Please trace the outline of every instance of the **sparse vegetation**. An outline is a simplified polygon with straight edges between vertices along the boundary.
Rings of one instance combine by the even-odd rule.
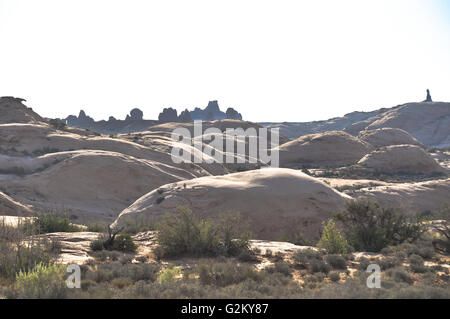
[[[351,246],[357,251],[379,252],[384,248],[390,245],[398,245],[404,242],[415,242],[426,231],[427,227],[424,222],[424,218],[419,217],[411,218],[399,210],[391,208],[386,208],[377,203],[363,200],[357,200],[348,202],[344,211],[335,215],[336,219],[342,223],[347,238]]]
[[[34,220],[30,222],[32,224],[27,226],[33,228],[36,233],[42,234],[46,233],[63,232],[76,232],[81,231],[79,227],[71,223],[67,215],[61,216],[51,212],[47,213],[39,214]]]
[[[19,298],[36,299],[56,299],[65,298],[68,291],[65,280],[66,268],[64,265],[38,263],[34,268],[27,271],[19,271],[16,277],[13,293]]]
[[[440,235],[439,238],[435,238],[432,243],[435,249],[440,252],[450,254],[450,205],[446,203],[443,207],[437,217],[439,221],[435,223],[434,227],[436,232]]]
[[[160,258],[165,257],[194,256],[192,257],[209,257],[222,255],[227,256],[237,256],[245,250],[248,250],[248,233],[240,231],[244,225],[239,215],[228,215],[218,222],[214,223],[197,218],[189,209],[180,207],[177,213],[168,217],[161,222],[158,227],[158,246],[156,253]]]
[[[321,238],[317,246],[324,249],[328,252],[332,254],[344,254],[348,252],[348,243],[346,239],[336,227],[334,220],[330,219],[327,224],[323,223],[323,226]]]
[[[100,251],[104,250],[125,252],[129,252],[131,253],[136,251],[137,247],[133,240],[130,234],[118,234],[123,229],[116,229],[114,232],[108,225],[108,237],[104,234],[97,239],[91,242],[90,246],[93,251]]]

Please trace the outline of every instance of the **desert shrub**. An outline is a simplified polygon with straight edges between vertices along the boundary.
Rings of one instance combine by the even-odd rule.
[[[238,260],[244,262],[253,262],[258,261],[258,258],[256,254],[257,253],[250,249],[243,249],[239,254],[237,257]]]
[[[378,264],[382,270],[385,270],[393,268],[398,266],[402,264],[401,260],[397,258],[393,257],[386,257],[378,259],[377,259],[371,263],[376,264]]]
[[[436,250],[442,253],[449,254],[450,252],[450,205],[446,203],[443,207],[437,217],[440,220],[434,224],[434,230],[440,234],[440,238],[435,238],[432,243],[435,249]]]
[[[130,285],[131,283],[130,279],[125,277],[117,277],[119,278],[115,278],[111,281],[111,285],[116,288],[121,289]]]
[[[43,299],[58,299],[66,297],[67,292],[67,288],[65,280],[66,269],[64,265],[49,264],[47,265],[40,263],[31,270],[27,272],[20,271],[17,275],[14,287],[15,292],[18,298],[36,299],[34,298]]]
[[[164,270],[159,276],[158,278],[158,282],[162,284],[168,284],[174,281],[176,277],[180,276],[181,274],[181,267],[173,265],[169,265],[169,267]]]
[[[41,233],[42,234],[46,233],[63,232],[75,232],[80,231],[79,227],[72,224],[67,216],[62,217],[57,215],[53,213],[45,213],[39,215],[32,223],[33,228],[35,229],[37,233]]]
[[[91,240],[90,246],[91,250],[95,252],[97,251],[101,251],[105,249],[104,244],[105,240],[106,242],[106,237],[104,236],[100,236],[99,238],[92,241]]]
[[[414,283],[413,279],[410,276],[403,268],[395,268],[387,271],[387,275],[395,281],[398,282],[403,282],[411,285],[412,284]]]
[[[316,259],[322,260],[322,253],[319,251],[314,250],[314,249],[309,248],[307,249],[299,250],[294,253],[293,255],[293,259],[297,267],[303,269],[307,269],[309,264],[311,260]]]
[[[329,253],[334,254],[343,254],[347,253],[348,249],[348,245],[347,241],[341,233],[336,227],[334,222],[331,218],[327,224],[323,223],[323,226],[321,238],[317,246],[324,249]]]
[[[330,265],[329,265],[321,259],[312,259],[310,262],[309,266],[309,270],[313,273],[322,273],[327,274],[331,269]]]
[[[424,264],[424,260],[421,256],[413,254],[414,255],[409,256],[408,260],[409,260],[411,270],[416,273],[422,273],[426,272],[427,268]]]
[[[321,272],[324,273],[328,273],[331,269],[330,265],[327,264],[323,259],[323,253],[312,249],[305,249],[297,251],[293,255],[293,259],[296,267],[302,269],[308,269],[310,272],[315,273]]]
[[[335,271],[331,271],[333,272],[330,272],[328,276],[329,278],[332,282],[336,282],[340,281],[340,273]]]
[[[127,234],[119,234],[113,241],[111,249],[116,251],[127,252],[134,252],[136,251],[137,247],[132,238],[131,235]]]
[[[291,267],[287,262],[281,261],[282,262],[277,262],[273,264],[273,266],[267,268],[267,271],[270,273],[279,273],[285,276],[290,276],[292,271],[291,272]]]
[[[196,257],[209,257],[221,255],[232,256],[237,256],[244,250],[248,250],[248,234],[240,232],[243,224],[239,221],[239,217],[235,217],[231,215],[226,216],[217,223],[212,223],[195,217],[191,210],[186,208],[180,207],[177,213],[165,218],[158,226],[158,239],[159,247],[155,252],[159,258],[164,256],[171,257],[177,257],[185,255]]]
[[[307,239],[302,233],[297,233],[293,235],[285,235],[281,237],[280,241],[292,243],[292,244],[300,246],[313,246],[314,244],[311,240]]]
[[[357,268],[362,271],[366,271],[369,265],[373,263],[367,258],[365,257],[361,257],[356,260],[357,264],[358,262]]]
[[[102,235],[98,238],[90,243],[90,247],[94,252],[99,251],[105,250],[125,252],[131,252],[129,253],[136,252],[137,246],[134,242],[132,237],[128,234],[120,234],[111,236]]]
[[[49,122],[50,125],[56,129],[60,130],[64,130],[66,126],[66,123],[59,119],[50,119]]]
[[[164,219],[160,224],[158,228],[159,231],[158,236],[159,250],[157,251],[158,255],[174,257],[183,255],[200,256],[214,256],[218,255],[220,244],[219,239],[217,235],[217,231],[212,224],[206,221],[197,219],[189,209],[184,208],[180,208],[178,213]]]
[[[200,282],[204,285],[212,285],[218,287],[223,287],[231,285],[240,283],[244,281],[249,280],[257,281],[261,280],[261,276],[256,270],[249,266],[243,265],[237,265],[230,262],[226,262],[224,263],[220,263],[202,264],[197,267],[197,272],[199,276]]]
[[[378,252],[390,245],[397,245],[407,241],[412,242],[416,241],[426,230],[426,226],[421,217],[410,218],[402,212],[398,210],[390,208],[385,208],[375,202],[360,200],[357,200],[348,202],[344,211],[335,215],[336,219],[343,223],[346,236],[352,246],[358,251]]]
[[[8,242],[0,241],[0,277],[9,278],[15,278],[16,274],[21,271],[26,272],[30,271],[38,264],[47,265],[50,261],[50,257],[48,253],[48,248],[41,242],[32,243],[25,245],[20,242]]]
[[[347,264],[346,260],[343,256],[334,254],[330,255],[329,254],[326,258],[327,262],[335,269],[345,269],[347,268]]]

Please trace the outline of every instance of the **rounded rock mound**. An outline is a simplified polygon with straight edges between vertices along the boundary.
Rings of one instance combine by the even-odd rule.
[[[338,192],[319,180],[295,170],[278,168],[266,168],[258,170],[236,173],[223,176],[208,176],[166,185],[143,196],[122,212],[112,226],[119,227],[132,220],[137,220],[141,218],[149,218],[156,221],[180,206],[188,207],[196,214],[204,218],[217,218],[227,213],[239,213],[248,220],[253,236],[258,239],[278,240],[284,235],[291,235],[301,233],[310,238],[318,238],[321,222],[327,219],[338,209],[343,206],[348,196]]]
[[[354,164],[373,149],[371,145],[343,131],[332,131],[316,134],[306,135],[282,145],[279,148],[280,166],[292,168],[309,167],[340,166]]]
[[[18,98],[7,96],[5,97],[0,97],[0,113],[1,115],[0,120],[0,124],[17,123],[27,123],[46,122],[43,118],[32,110],[23,104],[26,100]]]
[[[397,128],[381,128],[379,129],[362,131],[359,135],[360,139],[370,144],[376,148],[379,148],[384,146],[399,145],[414,145],[424,147],[420,142],[407,132],[401,129]]]
[[[358,163],[358,165],[378,173],[395,174],[424,174],[426,175],[446,172],[446,170],[437,163],[428,153],[418,146],[412,145],[397,145],[393,146],[388,146],[372,152],[361,159]]]

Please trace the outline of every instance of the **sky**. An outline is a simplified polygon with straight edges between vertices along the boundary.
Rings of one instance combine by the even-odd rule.
[[[450,102],[450,0],[239,0],[163,0],[159,1],[71,0],[0,0],[0,96],[14,96],[26,99],[26,104],[43,116],[63,118],[82,109],[96,120],[107,119],[110,115],[122,120],[134,106],[143,110],[145,119],[156,119],[163,107],[174,107],[180,112],[186,108],[205,107],[210,100],[218,100],[220,108],[234,107],[246,120],[262,122],[300,122],[326,119],[355,111],[368,111],[426,99],[426,88],[430,89],[434,100]]]

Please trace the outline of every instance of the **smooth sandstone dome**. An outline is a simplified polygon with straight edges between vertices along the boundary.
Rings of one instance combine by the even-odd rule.
[[[321,133],[303,136],[297,139],[284,144],[279,147],[280,164],[282,167],[323,166],[339,166],[353,164],[357,162],[374,148],[371,145],[347,133],[340,131],[333,131],[329,132]]]
[[[22,169],[22,177],[14,174],[0,174],[0,184],[16,201],[33,206],[35,211],[53,210],[79,216],[80,220],[103,220],[112,222],[120,211],[127,207],[138,198],[152,190],[162,185],[196,177],[188,171],[161,163],[137,158],[123,154],[94,150],[79,150],[81,151],[63,152],[48,154],[35,158],[23,158],[11,162],[11,157],[1,156],[0,163],[3,173],[18,167]]]
[[[319,180],[295,170],[278,168],[263,169],[220,176],[203,177],[166,185],[143,196],[129,207],[122,211],[112,226],[119,227],[131,219],[150,218],[157,220],[166,214],[175,211],[178,206],[185,206],[190,208],[197,214],[206,218],[213,218],[225,213],[238,212],[249,220],[253,234],[259,239],[279,240],[283,235],[290,234],[302,233],[311,238],[317,238],[322,221],[326,220],[351,197],[338,192]]]
[[[378,150],[374,151],[367,155],[358,162],[358,165],[376,172],[392,174],[398,173],[419,174],[423,174],[444,173],[445,169],[438,164],[431,156],[420,147],[412,145],[396,145],[382,148]]]
[[[421,147],[425,147],[421,143],[407,132],[401,129],[395,128],[381,128],[379,129],[362,131],[359,135],[360,139],[370,144],[376,148],[379,148],[384,146],[399,145],[416,145]]]
[[[363,188],[355,191],[354,195],[355,199],[361,197],[376,200],[385,205],[396,208],[403,208],[404,212],[413,215],[420,213],[439,212],[443,205],[449,203],[450,193],[450,178],[446,179],[429,181],[425,182],[393,184],[389,185]]]
[[[436,102],[431,103],[410,103],[399,106],[385,113],[384,116],[370,124],[367,128],[369,130],[386,127],[399,128],[408,132],[422,143],[428,146],[448,147],[450,144],[450,103]]]

